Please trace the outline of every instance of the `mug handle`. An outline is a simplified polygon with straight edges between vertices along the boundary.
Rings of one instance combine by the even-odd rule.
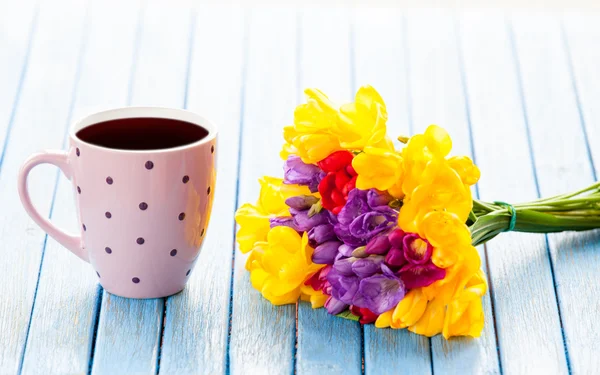
[[[21,201],[25,209],[29,215],[44,231],[58,242],[84,261],[89,262],[89,258],[87,252],[83,249],[81,237],[69,234],[59,229],[46,218],[41,215],[32,204],[27,186],[27,181],[30,171],[36,166],[40,164],[47,163],[57,166],[70,181],[71,177],[71,169],[68,159],[68,153],[64,151],[46,151],[32,155],[28,158],[22,166],[18,176],[18,189]]]

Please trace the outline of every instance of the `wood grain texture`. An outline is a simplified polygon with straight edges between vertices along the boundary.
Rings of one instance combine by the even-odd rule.
[[[466,155],[472,157],[469,126],[468,111],[461,74],[461,69],[455,32],[455,21],[452,13],[448,11],[412,11],[407,17],[407,39],[409,58],[411,110],[415,133],[422,133],[429,124],[437,124],[444,127],[451,135],[453,142],[453,155]],[[495,374],[500,372],[493,316],[489,291],[483,299],[485,319],[484,330],[481,337],[476,339],[466,338],[456,338],[446,341],[441,335],[431,338],[434,373]],[[485,249],[481,245],[478,249],[482,263],[481,268],[487,273]]]
[[[513,16],[513,23],[517,54],[523,85],[524,98],[534,155],[537,179],[541,196],[549,196],[577,190],[590,185],[595,181],[593,167],[590,160],[583,126],[578,108],[577,95],[570,70],[566,44],[558,42],[562,39],[560,20],[554,15],[545,15],[525,13]],[[594,328],[600,316],[600,280],[596,277],[600,264],[600,231],[582,234],[572,233],[553,234],[548,236],[561,317],[571,371],[576,374],[595,373],[600,366],[600,358],[594,343],[600,342],[600,331]],[[590,44],[588,48],[595,49],[598,44]]]
[[[0,79],[2,86],[0,90],[0,144],[4,145],[6,137],[20,93],[22,83],[28,64],[28,55],[32,38],[37,26],[37,8],[35,0],[19,2],[5,2],[0,5],[0,58],[1,62]],[[0,169],[3,160],[0,156]]]
[[[483,174],[478,186],[482,199],[516,202],[534,199],[537,195],[527,135],[527,126],[520,94],[520,84],[505,17],[501,14],[488,12],[468,12],[458,19],[463,57],[476,160]],[[544,235],[510,233],[500,235],[487,245],[490,274],[488,276],[493,286],[493,296],[502,370],[507,373],[527,373],[537,371],[548,373],[567,373],[567,366],[549,257]]]
[[[306,9],[299,14],[299,29],[301,33],[299,41],[299,71],[298,81],[300,90],[311,87],[320,89],[335,102],[340,103],[349,102],[353,97],[352,81],[353,77],[351,50],[352,46],[350,23],[350,12],[343,9],[328,10],[321,9],[317,11]],[[361,328],[357,322],[330,316],[325,309],[313,309],[308,302],[300,302],[298,306],[297,349],[297,362],[296,369],[298,374],[360,374],[362,370],[362,351]],[[305,103],[303,94],[299,101]]]
[[[356,86],[369,85],[375,87],[385,100],[388,113],[388,134],[392,137],[411,134],[412,130],[408,81],[407,60],[409,53],[406,44],[406,27],[404,15],[393,9],[360,9],[355,11],[355,39],[354,58],[356,62]],[[367,374],[431,374],[430,342],[427,337],[416,335],[405,330],[377,329],[373,326],[364,326],[365,368]]]
[[[600,17],[595,13],[571,12],[566,14],[563,20],[562,37],[570,64],[571,75],[577,95],[580,113],[582,117],[590,155],[593,161],[596,180],[600,175],[600,109],[598,105],[600,98],[600,78],[597,74],[597,68],[600,63],[600,49],[595,47],[600,44]]]
[[[46,245],[35,305],[32,318],[23,365],[23,374],[84,373],[88,371],[101,288],[91,267],[67,251],[53,239],[48,238]],[[100,109],[123,106],[126,102],[136,26],[129,21],[136,18],[139,8],[138,2],[129,2],[115,14],[112,9],[118,2],[114,1],[93,1],[88,12],[85,45],[74,94],[71,121],[85,114]],[[77,232],[78,228],[72,184],[65,178],[58,175],[58,183],[51,218],[59,227]],[[49,189],[54,184],[48,183]]]
[[[189,49],[191,20],[191,11],[189,2],[177,2],[169,3],[153,0],[146,3],[140,15],[141,19],[137,37],[136,54],[133,61],[129,97],[130,105],[156,105],[170,107],[183,107],[184,103]],[[157,372],[163,322],[164,299],[135,300],[123,298],[104,293],[98,328],[92,373],[97,374],[132,373],[141,374],[145,373],[152,374]]]
[[[239,182],[239,204],[256,201],[259,193],[258,178],[264,175],[282,176],[282,162],[279,158],[279,151],[282,144],[282,127],[293,120],[293,113],[296,102],[296,76],[297,72],[296,51],[293,47],[296,39],[296,13],[286,9],[260,9],[250,12],[247,47],[248,58],[244,88],[241,156]],[[244,267],[247,256],[236,251],[235,256],[229,361],[231,374],[289,374],[293,372],[293,362],[295,338],[295,305],[274,306],[250,285],[249,274]]]
[[[22,163],[29,155],[45,147],[61,148],[69,116],[69,110],[82,38],[86,3],[69,1],[64,4],[70,7],[73,16],[65,20],[59,8],[48,4],[42,4],[39,15],[37,30],[33,39],[26,72],[16,107],[0,176],[0,205],[2,212],[0,219],[0,236],[3,240],[4,251],[0,261],[0,291],[3,297],[0,306],[0,369],[7,373],[18,373],[23,354],[38,277],[45,235],[27,216],[21,206],[16,189],[15,178]],[[52,199],[56,170],[49,167],[39,167],[30,174],[29,189],[33,202],[42,215],[48,215]]]
[[[232,274],[232,258],[234,246],[234,213],[236,204],[242,79],[242,70],[245,59],[243,48],[244,17],[242,12],[224,8],[202,7],[197,10],[194,34],[193,55],[190,62],[190,70],[187,108],[215,121],[220,130],[217,148],[217,180],[212,217],[196,268],[196,272],[192,273],[184,291],[167,299],[164,336],[160,362],[160,372],[166,374],[222,374],[226,373],[230,310],[230,286]],[[220,38],[212,37],[216,33]]]

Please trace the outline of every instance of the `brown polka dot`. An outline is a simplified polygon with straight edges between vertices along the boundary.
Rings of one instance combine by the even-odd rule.
[[[78,148],[76,148],[76,154],[79,158],[80,154],[80,149]]]
[[[105,252],[109,254],[113,253],[112,252],[112,249],[109,247],[105,247]]]
[[[207,189],[207,195],[209,195],[211,191],[211,187],[209,186]]]
[[[82,224],[83,230],[86,231],[87,229],[85,224]]]
[[[138,277],[134,277],[133,279],[132,277],[132,282],[137,284],[138,282],[139,284],[140,280]]]
[[[175,256],[177,254],[177,250],[175,249],[174,249],[170,251],[170,256]]]
[[[189,180],[189,176],[185,175],[182,179],[182,181],[184,184],[188,182]]]
[[[77,187],[77,190],[78,194],[81,194],[81,189],[78,185]]]
[[[111,185],[113,184],[113,180],[112,177],[108,176],[106,179],[107,184]]]
[[[190,268],[186,273],[186,277],[187,276],[190,274],[191,270]]]
[[[138,237],[136,241],[137,243],[137,244],[141,245],[145,243],[145,242],[144,238],[140,237],[139,238]]]
[[[112,214],[111,213],[107,211],[105,214],[106,218],[110,219],[112,216]]]
[[[211,147],[211,153],[214,153],[215,148],[213,144]]]
[[[179,214],[178,218],[181,222],[182,221],[185,219],[185,212],[184,214],[183,212]]]
[[[146,210],[148,208],[148,204],[145,202],[141,202],[139,205],[140,210]]]
[[[200,236],[202,237],[204,235],[205,231],[204,227],[201,231]]]
[[[151,170],[154,166],[153,162],[151,161],[147,161],[145,164],[145,168],[149,170]]]

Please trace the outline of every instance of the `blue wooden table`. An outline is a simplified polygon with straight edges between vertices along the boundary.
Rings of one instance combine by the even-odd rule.
[[[251,288],[242,253],[236,252],[233,212],[243,202],[256,200],[260,174],[281,175],[282,162],[278,159],[282,127],[292,121],[294,107],[303,100],[302,88],[317,87],[345,102],[361,84],[375,85],[388,104],[390,134],[421,133],[430,122],[445,126],[453,136],[456,153],[471,155],[483,172],[475,194],[486,200],[522,201],[587,186],[600,172],[600,15],[586,12],[427,11],[365,8],[239,9],[201,6],[194,1],[69,0],[51,1],[0,1],[0,274],[0,374],[223,374],[533,374],[596,374],[600,372],[600,233],[541,235],[505,234],[479,249],[490,287],[484,301],[486,321],[481,339],[426,338],[404,331],[384,330],[333,317],[302,302],[295,306],[273,307]],[[74,119],[93,111],[128,105],[155,105],[187,108],[212,118],[221,127],[217,190],[212,220],[199,262],[184,292],[166,299],[128,300],[103,292],[92,269],[45,235],[25,214],[17,197],[16,174],[25,157],[39,149],[64,147],[67,129]],[[70,183],[53,168],[36,168],[29,182],[33,201],[59,226],[77,229]]]

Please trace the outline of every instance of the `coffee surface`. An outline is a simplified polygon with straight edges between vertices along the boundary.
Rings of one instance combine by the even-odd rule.
[[[107,121],[91,125],[80,130],[76,133],[77,137],[83,141],[94,145],[113,149],[132,150],[155,150],[172,148],[187,145],[198,141],[208,136],[208,131],[200,126],[187,122],[178,120],[161,118],[128,118]]]

